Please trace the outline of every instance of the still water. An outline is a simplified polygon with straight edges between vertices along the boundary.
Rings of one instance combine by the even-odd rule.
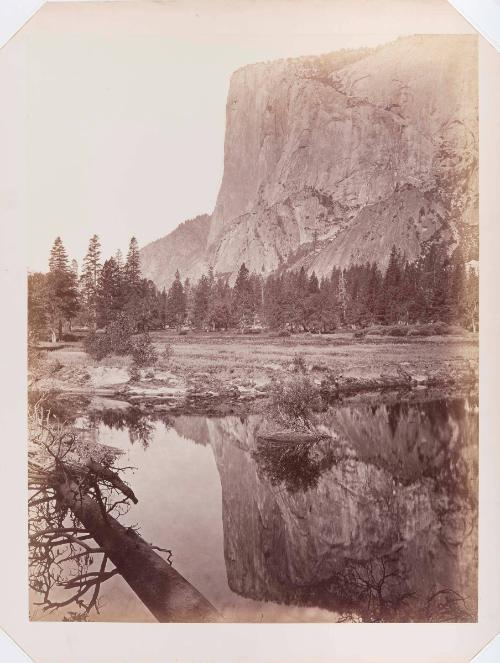
[[[126,407],[87,414],[77,422],[85,436],[121,450],[122,478],[130,485],[139,500],[119,522],[137,526],[144,540],[172,551],[172,565],[212,603],[227,621],[476,621],[477,611],[477,454],[478,414],[477,401],[471,397],[430,400],[422,396],[420,403],[397,400],[383,404],[341,404],[320,415],[319,429],[329,437],[312,444],[291,445],[264,443],[258,438],[268,425],[261,416],[213,418],[190,416],[156,418]],[[91,620],[155,621],[152,615],[118,574],[101,585],[99,613],[91,613]],[[31,619],[47,619],[47,614],[32,606]],[[50,618],[64,618],[61,609]]]

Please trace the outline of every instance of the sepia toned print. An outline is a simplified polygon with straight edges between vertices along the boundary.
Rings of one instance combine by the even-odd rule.
[[[231,75],[227,96],[223,174],[214,209],[183,222],[170,233],[142,247],[134,235],[126,252],[104,252],[98,223],[88,222],[89,244],[80,262],[66,251],[64,224],[53,242],[45,270],[32,270],[28,276],[29,440],[28,450],[30,619],[34,620],[202,622],[477,622],[478,410],[478,140],[477,39],[470,35],[410,35],[352,48],[337,48],[333,36],[331,52],[245,64]]]

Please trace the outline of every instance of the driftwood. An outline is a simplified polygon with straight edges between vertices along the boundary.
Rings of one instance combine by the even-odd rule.
[[[220,617],[216,610],[205,597],[168,563],[154,551],[152,546],[142,539],[133,529],[125,527],[102,509],[96,500],[80,490],[80,486],[76,481],[69,479],[56,486],[56,494],[63,503],[67,505],[113,563],[118,571],[145,605],[160,622],[207,622],[218,621]]]

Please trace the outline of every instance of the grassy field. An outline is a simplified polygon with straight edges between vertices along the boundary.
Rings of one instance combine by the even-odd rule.
[[[399,338],[369,334],[359,339],[352,331],[328,335],[299,334],[284,338],[271,334],[243,335],[232,333],[190,333],[182,337],[173,330],[150,333],[160,359],[154,367],[141,370],[140,380],[130,383],[130,357],[111,356],[99,361],[91,359],[83,350],[81,343],[67,343],[64,347],[46,353],[45,372],[35,387],[44,390],[52,389],[146,400],[150,398],[171,399],[177,403],[186,398],[201,401],[205,398],[251,400],[265,394],[273,380],[285,378],[297,371],[297,364],[318,385],[327,377],[333,377],[343,391],[372,390],[409,384],[413,386],[470,384],[477,381],[478,353],[478,339],[476,334],[464,332],[438,336],[410,336]],[[163,354],[168,345],[168,357]]]
[[[321,373],[328,369],[345,376],[361,377],[376,376],[398,368],[406,361],[416,370],[431,371],[439,366],[462,366],[464,362],[476,362],[478,352],[477,337],[472,334],[396,339],[377,336],[369,336],[359,339],[351,333],[324,335],[295,335],[288,338],[278,338],[265,335],[245,336],[209,333],[180,336],[166,332],[156,332],[151,337],[159,350],[168,342],[173,348],[172,364],[182,372],[201,370],[230,379],[235,374],[252,379],[262,374],[289,369],[296,355],[302,356],[309,371]]]

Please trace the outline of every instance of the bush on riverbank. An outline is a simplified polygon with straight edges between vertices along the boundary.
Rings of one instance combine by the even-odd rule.
[[[100,360],[110,355],[132,355],[133,363],[138,367],[148,366],[156,363],[158,357],[150,336],[147,332],[135,336],[135,326],[131,319],[124,315],[120,315],[108,325],[103,332],[92,332],[84,340],[84,350],[95,359]]]
[[[271,413],[280,424],[286,427],[298,430],[309,430],[312,426],[311,418],[314,411],[321,409],[322,402],[319,390],[307,376],[300,375],[283,382],[275,382],[271,388],[271,400],[270,405]]]
[[[134,364],[140,367],[144,367],[153,365],[157,362],[158,356],[150,337],[147,331],[138,337],[131,339],[131,348],[130,353],[132,356]]]

